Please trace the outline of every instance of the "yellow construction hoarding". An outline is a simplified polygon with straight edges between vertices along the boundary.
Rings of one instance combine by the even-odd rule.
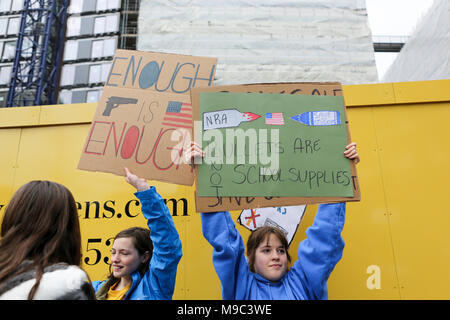
[[[346,244],[343,257],[332,273],[328,283],[330,299],[449,299],[448,286],[450,282],[450,239],[448,235],[450,204],[447,198],[450,175],[450,132],[448,125],[450,118],[450,80],[343,86],[352,138],[357,144],[362,161],[357,167],[362,197],[361,202],[348,203],[343,237]],[[94,281],[104,278],[108,272],[111,243],[111,238],[120,230],[135,225],[146,226],[132,188],[122,177],[107,173],[90,172],[77,169],[79,159],[97,104],[74,104],[68,105],[10,108],[0,109],[0,217],[15,190],[26,182],[36,179],[52,180],[64,184],[73,192],[77,202],[82,233],[83,267]],[[193,187],[151,181],[166,201],[182,241],[183,255],[178,270],[174,299],[221,299],[220,283],[212,264],[212,249],[203,237],[201,230],[200,214],[195,212]],[[312,223],[318,205],[309,205],[291,246],[291,257],[296,260],[298,243],[305,238],[305,231]],[[249,234],[249,230],[237,225],[245,241]],[[235,220],[241,212],[233,211],[232,215]]]

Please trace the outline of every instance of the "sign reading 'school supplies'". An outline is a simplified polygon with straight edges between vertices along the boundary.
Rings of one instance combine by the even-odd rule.
[[[197,134],[196,141],[201,143],[206,155],[203,163],[198,166],[197,177],[196,210],[206,212],[224,210],[244,209],[342,201],[360,201],[360,192],[355,165],[343,155],[345,147],[351,140],[340,83],[280,83],[278,84],[261,84],[194,89],[191,92],[194,114],[203,121],[202,127]]]
[[[200,97],[200,113],[203,117],[202,145],[206,154],[203,163],[199,165],[198,184],[198,196],[278,196],[283,197],[306,196],[334,196],[353,197],[353,192],[350,167],[350,162],[343,154],[347,141],[343,96],[324,96],[222,92],[201,92]],[[211,129],[211,124],[215,124],[215,129]]]
[[[207,87],[212,86],[217,63],[217,59],[171,54],[123,50],[117,50],[115,55],[91,126],[82,153],[78,169],[107,172],[124,175],[124,166],[140,177],[191,186],[194,180],[193,169],[182,162],[183,149],[190,143],[193,125],[190,89],[194,87]]]

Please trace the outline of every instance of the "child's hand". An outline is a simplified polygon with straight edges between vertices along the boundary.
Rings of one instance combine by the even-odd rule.
[[[201,163],[201,159],[205,156],[205,153],[197,143],[193,142],[191,142],[191,146],[185,151],[184,158],[186,163],[191,165]]]
[[[349,159],[350,159],[354,160],[355,164],[359,163],[360,162],[360,158],[356,148],[356,143],[353,142],[346,146],[346,149],[344,153],[345,157],[346,157]]]
[[[137,189],[137,191],[143,191],[149,189],[150,187],[145,179],[139,177],[133,174],[125,167],[126,177],[126,181]]]

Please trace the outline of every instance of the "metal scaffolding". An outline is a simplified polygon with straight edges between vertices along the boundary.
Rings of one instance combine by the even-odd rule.
[[[21,23],[16,48],[16,52],[13,67],[6,107],[54,104],[57,102],[59,80],[61,68],[66,26],[67,9],[69,5],[69,0],[25,0],[21,18]]]
[[[119,41],[118,47],[122,49],[136,50],[137,31],[139,8],[140,4],[140,0],[122,0],[122,14],[120,30],[121,35]]]

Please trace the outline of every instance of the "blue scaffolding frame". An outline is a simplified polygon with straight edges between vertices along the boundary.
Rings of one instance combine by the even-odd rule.
[[[59,81],[61,70],[67,15],[67,10],[70,0],[25,0],[21,18],[21,22],[16,49],[6,107],[53,104],[57,104]]]

